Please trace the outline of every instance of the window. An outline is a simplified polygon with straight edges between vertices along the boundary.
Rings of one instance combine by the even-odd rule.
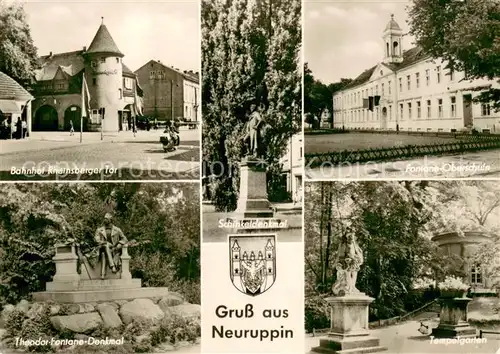
[[[416,88],[419,88],[420,86],[420,73],[416,73],[415,75],[416,79]]]
[[[429,86],[430,84],[430,71],[428,68],[426,71],[426,85]]]
[[[92,68],[96,68],[97,66],[97,62],[95,61],[91,61],[91,66]]]
[[[388,110],[389,120],[393,119],[392,118],[392,105],[389,105]]]
[[[451,115],[452,117],[456,117],[456,97],[452,97],[450,98],[451,104]]]
[[[421,102],[419,101],[416,102],[417,108],[417,118],[421,118]]]
[[[105,63],[106,62],[106,58],[105,57],[101,57],[100,60],[101,63]]]
[[[407,75],[407,88],[409,92],[411,89],[411,76],[409,75]]]
[[[442,118],[443,114],[443,107],[442,105],[443,101],[442,99],[438,99],[438,117],[441,118]]]
[[[455,73],[453,68],[450,68],[449,73],[450,81],[453,81],[455,77]]]
[[[487,104],[483,103],[482,105],[481,103],[481,115],[484,116],[490,116],[491,114],[491,108],[490,104],[486,103]]]
[[[385,93],[384,90],[385,92],[384,87],[384,83],[382,83],[381,86],[381,94],[383,97]]]
[[[375,92],[376,95],[378,95],[379,91],[379,87],[380,86],[376,85]]]
[[[403,105],[404,104],[400,104],[400,119],[403,120],[404,118],[403,113],[403,108],[404,110]]]
[[[133,80],[130,78],[125,77],[123,80],[124,82],[124,88],[127,90],[132,90],[133,86]]]
[[[441,80],[441,66],[437,66],[436,68],[437,76],[436,75],[437,79],[437,83],[439,84]]]
[[[403,91],[402,78],[399,78],[399,89],[401,93]]]
[[[427,118],[431,118],[431,100],[427,100]]]
[[[471,284],[476,284],[474,285],[481,284],[482,284],[482,277],[481,268],[478,266],[472,266],[471,269],[470,273],[471,275]]]
[[[118,63],[120,63],[120,60],[117,56],[116,61]]]
[[[123,97],[122,93],[122,89],[119,89],[119,98],[122,99]]]
[[[408,103],[408,118],[411,119],[412,117],[412,104],[410,103]]]
[[[96,79],[97,78],[93,78],[92,83],[93,81],[93,85],[96,85],[97,84]]]
[[[379,118],[379,107],[377,107],[376,110],[376,119],[378,122]]]
[[[391,95],[391,81],[388,81],[388,94]]]

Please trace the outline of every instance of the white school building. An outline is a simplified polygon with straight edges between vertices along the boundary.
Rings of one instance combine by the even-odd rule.
[[[495,113],[489,104],[472,104],[472,99],[479,94],[478,89],[486,89],[490,87],[500,88],[500,84],[493,80],[482,79],[469,81],[463,72],[453,72],[446,68],[446,62],[434,59],[423,53],[421,48],[415,47],[405,51],[402,47],[403,32],[392,15],[383,33],[384,53],[383,61],[365,71],[343,90],[333,94],[333,120],[335,128],[358,129],[449,132],[453,130],[475,129],[481,131],[488,129],[492,133],[500,133],[500,112]]]

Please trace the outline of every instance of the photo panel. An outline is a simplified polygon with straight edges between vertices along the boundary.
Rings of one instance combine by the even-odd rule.
[[[0,352],[115,353],[162,352],[199,353],[201,332],[200,259],[200,196],[199,183],[78,183],[0,183]]]
[[[495,41],[500,34],[496,17],[500,11],[498,1],[451,1],[411,0],[389,1],[370,0],[364,1],[324,1],[304,0],[304,75],[305,175],[307,179],[321,180],[352,179],[492,178],[500,176],[500,115],[498,57]]]
[[[401,353],[497,353],[500,346],[499,308],[500,304],[500,184],[498,180],[406,180],[400,181],[358,181],[305,182],[305,305],[306,353],[378,352]]]
[[[92,1],[65,2],[57,1],[7,1],[0,4],[2,32],[7,34],[0,41],[3,51],[0,63],[0,131],[1,145],[0,180],[52,181],[57,180],[198,180],[200,176],[200,134],[201,108],[200,77],[200,37],[199,2],[195,0],[158,2],[134,2],[111,0],[103,3]]]
[[[207,1],[201,2],[202,46],[202,152],[203,156],[202,175],[202,352],[207,353],[293,353],[303,346],[303,282],[302,273],[303,247],[302,236],[303,206],[302,89],[301,32],[301,2],[297,0],[289,1]]]

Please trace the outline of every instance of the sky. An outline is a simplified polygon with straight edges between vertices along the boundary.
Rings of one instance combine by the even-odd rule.
[[[135,71],[150,60],[160,60],[163,64],[185,70],[200,71],[200,52],[199,5],[197,0],[174,0],[150,1],[109,0],[105,1],[89,0],[72,1],[68,0],[23,0],[24,7],[27,14],[32,37],[40,55],[80,50],[85,46],[89,47],[101,23],[101,17],[104,17],[104,22],[120,51],[125,54],[123,61],[131,70]]]
[[[410,3],[405,0],[396,0],[383,2],[379,0],[353,0],[349,1],[331,0],[305,0],[304,7],[304,57],[315,78],[326,84],[337,82],[342,78],[355,78],[365,70],[381,62],[384,56],[382,34],[393,13],[404,34],[408,32],[406,6]],[[414,39],[407,34],[403,39],[403,51],[413,47]]]

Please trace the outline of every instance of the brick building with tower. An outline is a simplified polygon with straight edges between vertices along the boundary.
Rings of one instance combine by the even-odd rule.
[[[335,128],[359,129],[449,132],[453,130],[474,129],[481,131],[486,129],[494,133],[500,133],[500,113],[495,113],[490,104],[476,104],[471,101],[482,91],[491,87],[500,89],[500,84],[493,80],[482,79],[468,80],[463,72],[455,72],[447,69],[447,63],[441,60],[436,60],[425,54],[421,48],[415,47],[405,51],[402,47],[403,31],[392,15],[382,35],[385,56],[381,62],[363,72],[341,91],[333,95],[333,122]]]
[[[102,132],[115,132],[131,129],[136,116],[141,114],[142,106],[142,92],[135,75],[123,62],[124,55],[118,48],[106,26],[102,22],[89,47],[81,50],[71,52],[50,54],[40,58],[41,69],[36,72],[33,94],[35,98],[32,105],[33,118],[32,123],[32,131],[41,131],[69,130],[71,121],[76,131],[80,130],[82,121],[84,131],[98,131],[102,128]],[[84,77],[88,91],[84,86]],[[82,118],[82,109],[85,111]]]
[[[201,116],[201,102],[199,73],[191,71],[183,71],[165,65],[159,61],[151,60],[135,71],[140,85],[144,93],[144,115],[155,118],[161,121],[169,120],[173,117],[187,121],[199,121]]]

